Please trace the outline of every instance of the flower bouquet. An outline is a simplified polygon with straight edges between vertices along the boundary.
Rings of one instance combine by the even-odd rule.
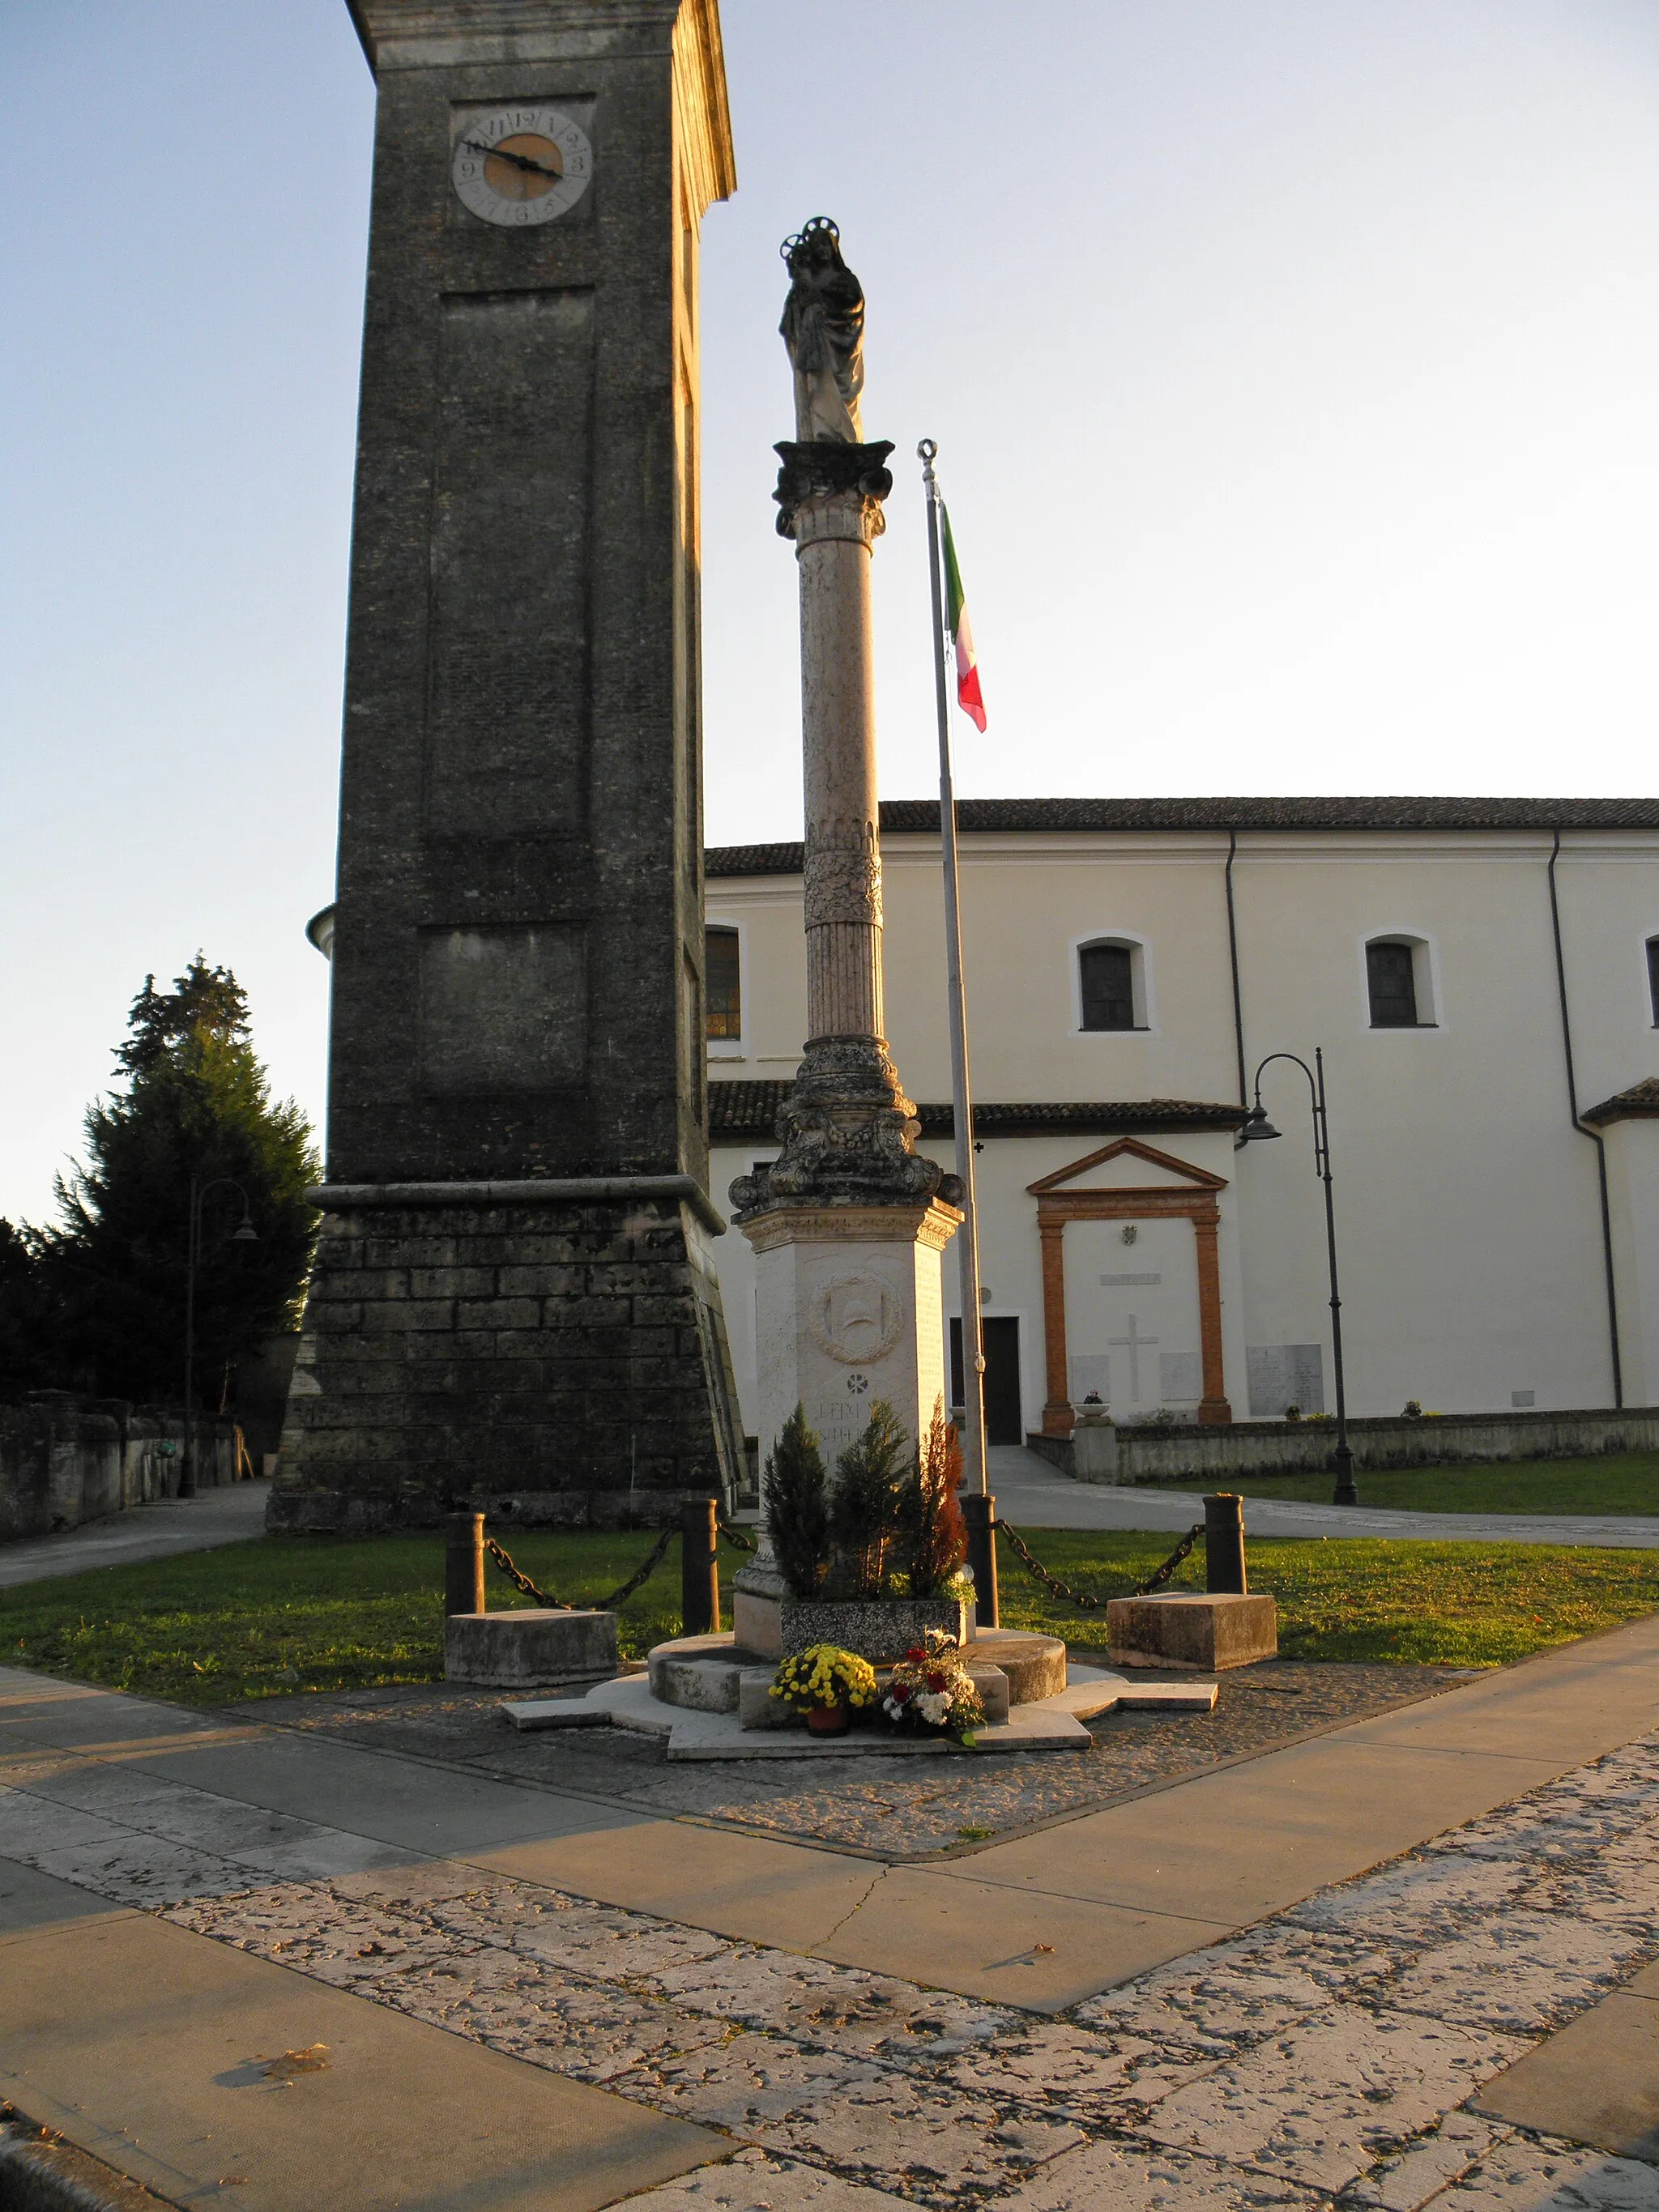
[[[926,1647],[914,1647],[893,1669],[882,1708],[895,1728],[908,1732],[946,1735],[961,1742],[986,1719],[982,1701],[966,1668],[959,1647],[941,1632],[930,1630]]]
[[[785,1658],[775,1672],[769,1694],[805,1714],[809,1729],[815,1734],[838,1735],[847,1732],[852,1711],[874,1705],[878,1694],[875,1671],[866,1659],[833,1644],[819,1644]]]

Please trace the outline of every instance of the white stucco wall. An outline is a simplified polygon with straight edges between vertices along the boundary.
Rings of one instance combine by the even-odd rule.
[[[1612,1391],[1595,1146],[1570,1123],[1547,876],[1552,839],[1538,833],[1249,833],[1241,836],[1234,874],[1247,1068],[1276,1049],[1327,1057],[1350,1411],[1392,1414],[1410,1397],[1443,1412],[1507,1409],[1518,1391],[1545,1408],[1608,1405]],[[1171,832],[979,835],[963,840],[963,906],[975,1097],[980,1103],[1234,1098],[1238,1085],[1224,900],[1225,836]],[[1150,1135],[1148,1141],[1227,1176],[1221,1239],[1227,1387],[1236,1418],[1248,1418],[1247,1347],[1321,1344],[1327,1405],[1333,1404],[1323,1219],[1304,1079],[1281,1063],[1264,1079],[1264,1100],[1285,1140],[1234,1152],[1228,1137]],[[1659,928],[1659,837],[1643,832],[1571,832],[1563,840],[1558,879],[1581,1109],[1659,1072],[1643,946]],[[915,1098],[949,1098],[938,840],[900,836],[885,840],[887,1025],[897,1066]],[[804,969],[798,877],[712,879],[708,916],[738,927],[744,945],[744,1037],[710,1062],[712,1079],[789,1077],[804,1041]],[[1106,1139],[988,1139],[979,1158],[985,1311],[1020,1316],[1027,1426],[1035,1426],[1044,1398],[1038,1249],[1030,1183]],[[1659,1395],[1659,1124],[1609,1129],[1627,1401]],[[1143,945],[1150,1022],[1135,1033],[1079,1033],[1074,981],[1077,943],[1104,935]],[[1435,1025],[1410,1031],[1370,1029],[1363,975],[1365,939],[1399,933],[1424,940]],[[753,1322],[746,1248],[735,1232],[716,1244],[740,1378]],[[714,1199],[757,1152],[750,1146],[716,1152]]]

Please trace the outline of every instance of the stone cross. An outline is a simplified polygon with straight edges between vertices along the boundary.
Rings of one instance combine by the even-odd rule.
[[[1139,1351],[1156,1346],[1161,1340],[1156,1336],[1142,1336],[1138,1334],[1138,1317],[1132,1314],[1129,1317],[1127,1335],[1106,1339],[1109,1346],[1127,1347],[1129,1357],[1131,1402],[1138,1403],[1140,1400],[1138,1355]]]

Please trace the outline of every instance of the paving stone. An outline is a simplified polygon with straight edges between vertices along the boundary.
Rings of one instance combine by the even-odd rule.
[[[1531,1880],[1531,1869],[1522,1861],[1449,1853],[1413,1854],[1375,1873],[1321,1892],[1290,1908],[1285,1917],[1308,1929],[1340,1930],[1363,1924],[1369,1941],[1413,1948],[1455,1936],[1512,1899]]]
[[[720,2021],[616,1990],[556,1978],[508,1953],[485,1950],[468,1958],[459,1972],[429,1962],[413,1973],[393,1968],[381,1986],[364,1988],[343,1976],[327,1977],[428,2021],[551,2070],[599,2085],[645,2066],[667,2063],[722,2038]]]
[[[748,2148],[738,2152],[732,2159],[625,2200],[630,2212],[890,2212],[907,2200],[842,2179],[830,2172]]]
[[[1613,1843],[1588,1859],[1553,1867],[1518,1898],[1517,1903],[1533,1909],[1589,1922],[1610,1920],[1627,1923],[1659,1941],[1659,1837],[1644,1834]]]
[[[113,1830],[103,1840],[82,1842],[64,1849],[24,1851],[0,1845],[0,1855],[9,1856],[103,1897],[113,1904],[128,1906],[155,1906],[193,1897],[234,1892],[246,1887],[250,1869],[226,1859],[194,1850],[185,1844],[129,1830]]]
[[[1108,2035],[1065,2023],[1042,2021],[1003,2032],[954,2058],[945,2069],[945,2077],[965,2093],[1004,2103],[1015,2102],[1089,2124],[1109,2123],[1151,2104],[1212,2069],[1219,2062],[1187,2051],[1180,2054],[1137,2037]]]
[[[1280,2173],[1317,2188],[1340,2190],[1369,2169],[1398,2142],[1430,2126],[1528,2046],[1522,2039],[1443,2023],[1372,2013],[1351,2004],[1332,2007],[1162,2100],[1139,2124],[1136,2130],[1157,2141]]]
[[[1255,2212],[1255,2208],[1282,2207],[1314,2208],[1328,2201],[1321,2196],[1280,2179],[1176,2151],[1147,2151],[1139,2146],[1102,2142],[1071,2150],[1053,2160],[1001,2203],[1005,2212]]]
[[[1464,2178],[1453,2183],[1436,2202],[1436,2212],[1656,2212],[1659,2205],[1659,2167],[1574,2145],[1517,2136],[1509,2137]]]
[[[821,1960],[749,1946],[736,1946],[704,1962],[674,1966],[647,1976],[651,1986],[684,2006],[860,2055],[877,2055],[891,2061],[933,2065],[1013,2027],[1018,2016],[1004,2008]]]
[[[1449,2021],[1481,2024],[1516,2033],[1540,2033],[1559,2025],[1612,1988],[1654,1948],[1651,1941],[1620,1920],[1582,1921],[1514,1905],[1452,1942],[1425,1951],[1388,1989],[1383,2000],[1390,2008]]]
[[[1078,2128],[1005,2116],[994,2106],[916,2081],[905,2072],[824,2053],[805,2051],[779,2038],[745,2033],[671,2066],[648,2069],[612,2081],[612,2087],[684,2118],[730,2130],[770,2149],[822,2159],[844,2174],[938,2206],[983,2199],[1032,2166],[1085,2139]]]
[[[1250,2047],[1343,1996],[1364,1996],[1381,1986],[1394,1971],[1391,1958],[1357,1934],[1314,1931],[1279,1919],[1173,1962],[1076,2008],[1079,2020],[1195,2052],[1225,2055]]]
[[[1415,2212],[1451,2181],[1459,2179],[1510,2131],[1465,2112],[1453,2112],[1397,2155],[1382,2160],[1344,2192],[1344,2203],[1376,2208],[1377,2212]]]

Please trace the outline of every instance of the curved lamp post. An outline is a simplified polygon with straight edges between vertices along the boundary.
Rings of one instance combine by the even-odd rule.
[[[1282,1134],[1268,1119],[1261,1100],[1261,1082],[1263,1071],[1276,1060],[1291,1061],[1301,1069],[1310,1084],[1316,1144],[1316,1171],[1323,1182],[1328,1245],[1338,1441],[1334,1455],[1336,1482],[1333,1502],[1341,1506],[1358,1504],[1347,1436],[1345,1383],[1330,1156],[1322,1049],[1316,1048],[1313,1070],[1296,1054],[1284,1052],[1271,1054],[1258,1066],[1254,1084],[1255,1103],[1239,1133],[1239,1145],[1278,1139]]]
[[[191,1416],[194,1397],[195,1320],[196,1276],[201,1252],[201,1216],[204,1201],[218,1188],[234,1189],[242,1200],[243,1217],[228,1241],[244,1243],[259,1241],[251,1218],[251,1206],[245,1189],[231,1177],[217,1177],[203,1185],[193,1170],[191,1176],[186,1255],[184,1437],[179,1495],[181,1498],[197,1496]]]

